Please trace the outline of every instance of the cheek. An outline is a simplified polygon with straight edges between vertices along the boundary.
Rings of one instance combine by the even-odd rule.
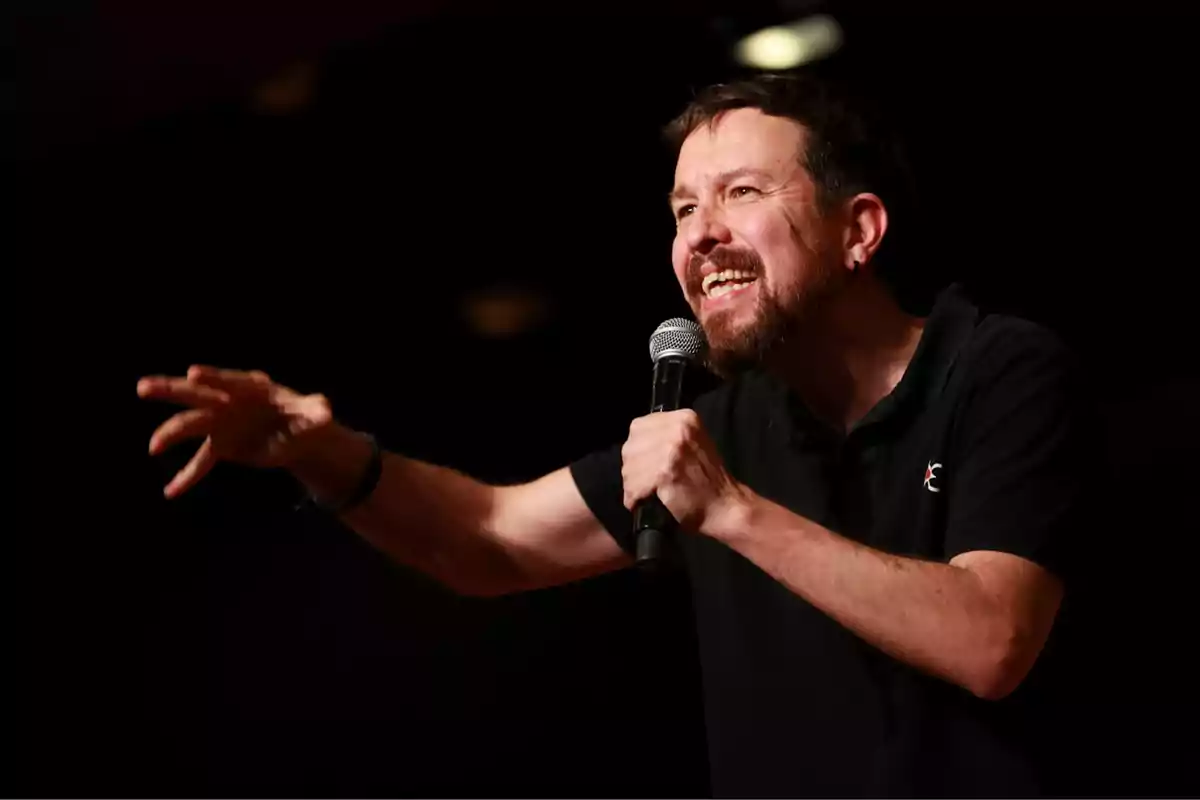
[[[765,215],[747,215],[740,221],[735,234],[742,246],[754,252],[762,261],[768,275],[778,267],[781,257],[786,257],[787,236],[781,235],[785,226]]]
[[[675,275],[680,285],[685,287],[687,275],[686,270],[689,260],[690,260],[686,243],[681,236],[677,235],[673,241],[672,250],[672,264]]]
[[[768,281],[778,286],[792,284],[806,269],[813,256],[811,248],[800,233],[781,215],[764,215],[747,217],[741,230],[742,236],[747,245],[755,251],[763,262]]]

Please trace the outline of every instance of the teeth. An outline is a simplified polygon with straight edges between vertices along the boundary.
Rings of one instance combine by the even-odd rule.
[[[704,277],[702,284],[702,288],[705,294],[710,297],[718,297],[741,286],[732,282],[739,281],[751,282],[755,279],[753,273],[739,270],[725,270],[720,272],[710,274]],[[722,285],[714,287],[717,282]]]
[[[749,286],[751,282],[746,282],[742,283],[724,283],[712,289],[707,296],[710,298],[715,299],[731,292],[737,291]]]

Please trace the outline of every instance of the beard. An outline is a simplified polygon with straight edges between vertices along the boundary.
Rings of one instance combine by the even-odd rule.
[[[749,322],[737,322],[733,310],[720,310],[699,318],[708,343],[707,366],[720,377],[729,378],[762,366],[786,345],[800,337],[804,323],[810,320],[821,303],[833,290],[838,271],[827,264],[824,259],[812,257],[802,278],[786,290],[777,289],[768,279],[761,259],[754,251],[718,248],[703,256],[694,256],[688,267],[687,289],[697,308],[703,295],[701,269],[705,262],[711,263],[719,270],[742,270],[755,275],[754,307]]]

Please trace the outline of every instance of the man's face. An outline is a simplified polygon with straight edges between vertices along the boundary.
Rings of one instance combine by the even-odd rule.
[[[766,115],[756,109],[739,109],[724,113],[713,127],[702,125],[685,139],[678,158],[671,204],[678,225],[672,252],[674,272],[709,342],[711,366],[724,375],[758,363],[811,315],[814,307],[833,290],[839,275],[840,243],[833,223],[818,212],[815,186],[800,160],[805,136],[802,127],[792,120]]]

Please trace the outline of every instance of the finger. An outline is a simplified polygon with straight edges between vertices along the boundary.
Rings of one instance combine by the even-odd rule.
[[[645,489],[631,488],[627,488],[624,493],[623,498],[623,505],[628,511],[633,511],[637,505],[648,498],[656,492],[653,488]]]
[[[645,471],[635,467],[622,469],[623,499],[623,504],[627,509],[632,511],[637,504],[654,493],[656,486],[654,482],[647,479]]]
[[[694,409],[688,408],[682,408],[670,413],[685,424],[691,426],[699,425],[701,421]]]
[[[621,452],[623,461],[635,461],[645,459],[656,459],[666,457],[676,449],[681,437],[674,428],[668,426],[656,429],[644,428],[632,433],[622,446]]]
[[[152,376],[140,379],[137,386],[138,396],[145,399],[168,401],[200,408],[216,408],[226,405],[229,401],[228,392],[193,383],[184,378],[161,376]]]
[[[209,409],[191,409],[174,415],[159,426],[151,436],[149,446],[149,455],[155,455],[186,439],[210,435],[214,413]]]
[[[266,373],[257,370],[251,371],[231,370],[202,365],[194,365],[189,368],[187,375],[188,380],[201,384],[216,388],[235,394],[250,391],[258,391],[270,383],[270,378]]]
[[[677,412],[659,412],[636,418],[631,422],[629,431],[630,435],[651,436],[666,432],[679,430],[686,427],[686,418],[679,416]]]
[[[629,432],[632,434],[647,430],[653,430],[657,425],[661,425],[665,418],[663,412],[659,412],[636,417],[630,421]]]
[[[190,461],[177,473],[164,489],[164,496],[168,499],[172,499],[184,493],[210,472],[217,460],[214,452],[211,438],[207,438],[201,445]]]

